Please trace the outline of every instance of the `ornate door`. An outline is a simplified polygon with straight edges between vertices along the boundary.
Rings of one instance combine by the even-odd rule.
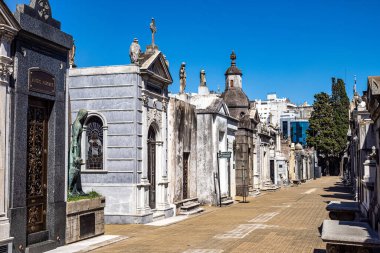
[[[150,183],[149,196],[149,205],[151,209],[155,209],[156,207],[156,172],[156,143],[155,132],[154,130],[151,126],[148,133],[148,178]]]
[[[185,199],[189,198],[188,193],[188,167],[189,153],[183,153],[183,199]]]
[[[48,108],[46,103],[39,101],[30,100],[28,110],[27,135],[27,187],[26,191],[27,213],[27,233],[29,234],[45,230],[46,228],[46,216],[47,194],[47,148]]]

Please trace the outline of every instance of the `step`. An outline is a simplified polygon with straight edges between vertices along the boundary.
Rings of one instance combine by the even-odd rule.
[[[49,241],[46,241],[30,245],[25,249],[25,253],[39,253],[48,251],[57,248],[58,244],[57,242],[52,240],[47,240]]]
[[[153,223],[154,221],[158,221],[164,219],[165,219],[165,214],[160,212],[156,212],[154,213],[153,214]]]
[[[179,215],[187,215],[187,216],[199,213],[204,211],[204,209],[200,207],[189,211],[182,211],[182,209],[179,213]]]
[[[188,211],[189,209],[193,209],[199,207],[200,205],[200,203],[192,202],[192,203],[181,206],[180,209],[183,210]]]
[[[231,199],[229,199],[221,202],[222,206],[227,206],[232,204],[235,202]]]
[[[177,207],[178,208],[183,205],[187,202],[198,202],[198,198],[196,197],[194,198],[190,198],[178,201],[174,203]]]

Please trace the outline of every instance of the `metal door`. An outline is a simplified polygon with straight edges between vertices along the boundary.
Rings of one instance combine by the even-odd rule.
[[[151,209],[155,209],[156,207],[156,143],[155,132],[154,130],[151,126],[148,133],[148,178],[150,183],[149,196],[149,205]]]
[[[26,191],[27,213],[27,233],[29,234],[42,231],[46,229],[46,217],[47,195],[47,145],[48,141],[47,137],[48,129],[48,106],[46,102],[30,100],[28,110],[27,135],[27,187]]]
[[[189,153],[183,153],[183,199],[185,199],[189,198],[188,193],[188,171]]]

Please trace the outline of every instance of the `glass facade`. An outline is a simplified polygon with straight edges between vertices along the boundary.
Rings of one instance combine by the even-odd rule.
[[[306,132],[309,127],[309,122],[307,121],[295,121],[290,123],[291,127],[291,138],[292,142],[297,144],[298,143],[302,144],[304,147],[307,143],[306,142],[306,136],[307,136]]]

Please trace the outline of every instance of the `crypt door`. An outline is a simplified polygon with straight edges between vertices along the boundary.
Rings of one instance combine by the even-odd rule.
[[[270,180],[273,182],[271,183],[275,183],[275,171],[274,160],[270,160]]]
[[[186,152],[184,153],[183,154],[183,199],[185,199],[189,198],[188,193],[188,175],[189,170],[188,166],[189,160],[189,154],[191,153]]]
[[[150,126],[148,133],[148,179],[150,183],[149,194],[149,205],[151,209],[155,209],[156,207],[156,136],[155,131],[152,126],[151,128]]]
[[[27,234],[39,232],[46,229],[47,187],[47,147],[48,141],[47,137],[48,129],[48,104],[45,102],[30,99],[28,109],[27,136],[27,182],[26,186],[27,222]]]

